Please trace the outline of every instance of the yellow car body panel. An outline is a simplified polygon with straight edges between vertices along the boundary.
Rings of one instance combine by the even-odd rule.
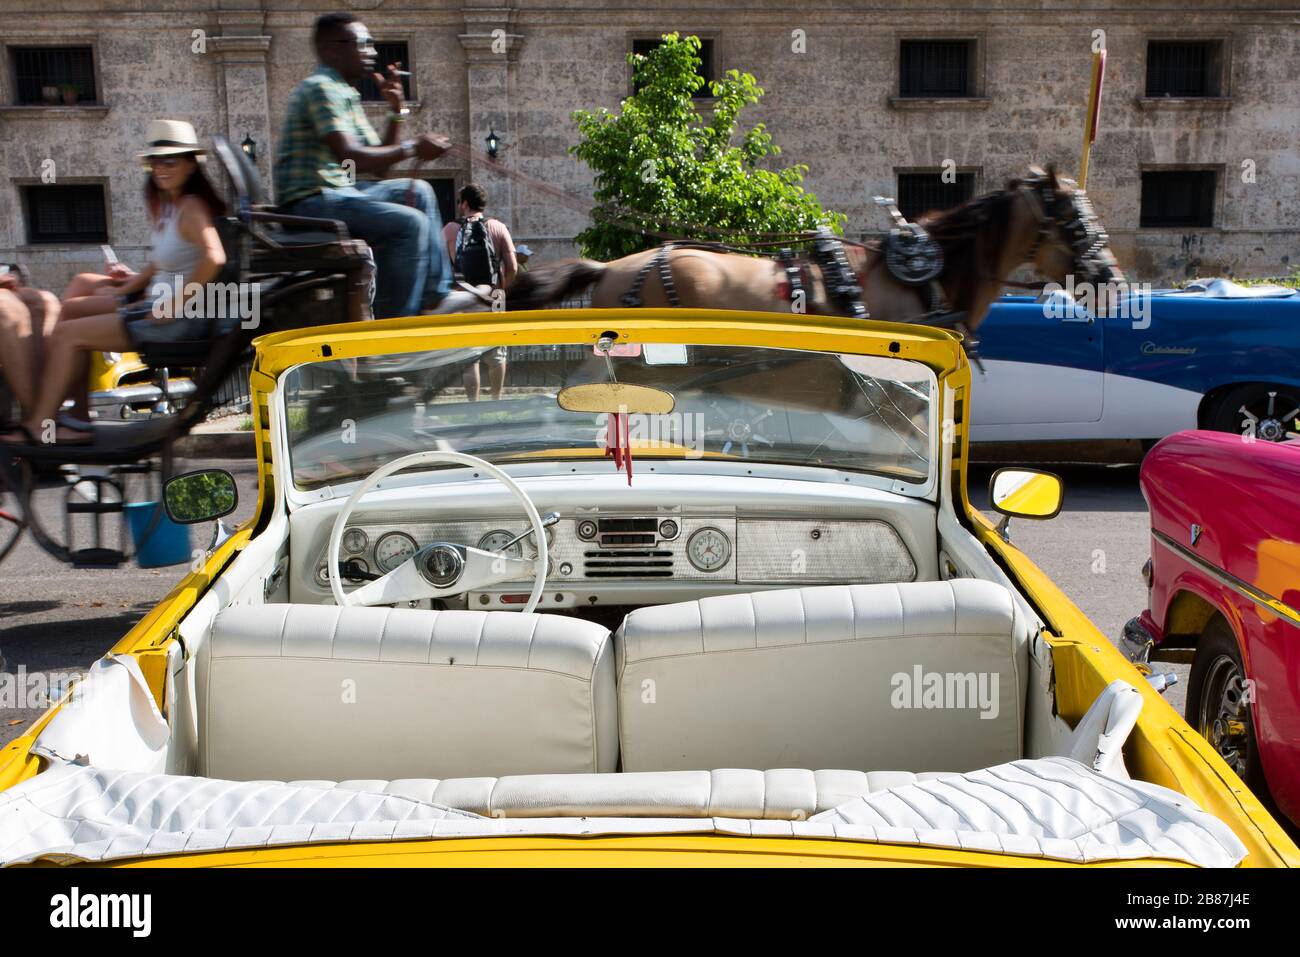
[[[278,333],[259,338],[252,377],[253,413],[259,472],[259,500],[255,514],[210,557],[202,570],[189,574],[111,650],[140,658],[157,700],[162,701],[164,671],[146,658],[160,654],[175,637],[178,623],[243,546],[274,497],[266,401],[280,373],[303,363],[434,349],[595,342],[608,330],[632,341],[754,346],[865,354],[923,362],[958,399],[969,396],[970,368],[957,336],[935,328],[838,318],[680,309],[565,309],[527,313],[488,313],[394,319]],[[1126,763],[1139,778],[1179,791],[1228,824],[1248,850],[1243,867],[1300,867],[1300,850],[1208,743],[1196,734],[1094,625],[1024,553],[1004,540],[967,499],[968,430],[945,402],[943,413],[952,445],[951,493],[970,529],[1000,562],[1047,624],[1058,713],[1073,724],[1113,679],[1128,679],[1144,697],[1144,709],[1125,749]],[[935,848],[831,840],[675,835],[649,836],[489,838],[299,846],[142,858],[115,866],[923,866],[1020,867],[1180,865],[1154,860],[1082,865],[1032,858]],[[0,752],[0,791],[39,773],[41,759],[29,753],[29,746],[63,701]]]

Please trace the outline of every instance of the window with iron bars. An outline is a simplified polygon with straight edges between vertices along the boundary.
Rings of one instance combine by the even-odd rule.
[[[900,70],[899,93],[900,97],[933,98],[963,98],[975,95],[974,70],[975,58],[975,40],[903,40],[900,49]]]
[[[385,76],[389,64],[397,63],[400,70],[411,71],[408,41],[403,41],[375,42],[377,54],[375,71]],[[363,101],[382,101],[383,97],[378,86],[370,76],[365,76],[359,88]],[[411,75],[401,77],[404,99],[408,100],[412,99]]]
[[[714,72],[714,39],[701,38],[698,54],[700,61],[698,74],[704,82],[693,94],[693,98],[697,99],[713,97],[709,84],[716,79]],[[632,52],[638,55],[647,56],[656,48],[662,44],[662,39],[633,39]]]
[[[1146,228],[1169,228],[1212,227],[1217,180],[1215,170],[1161,170],[1141,172],[1140,226]]]
[[[95,78],[93,49],[88,46],[55,46],[9,47],[9,53],[13,70],[16,105],[66,105],[65,90],[75,90],[75,104],[98,102]]]
[[[1198,40],[1194,41],[1152,41],[1148,42],[1146,92],[1146,97],[1176,97],[1180,98],[1217,97],[1222,94],[1223,42],[1219,40]]]
[[[107,220],[104,188],[102,184],[61,184],[57,185],[30,185],[21,187],[27,219],[27,238],[29,244],[74,244],[107,242]]]
[[[975,187],[975,172],[956,172],[954,183],[943,182],[941,171],[925,172],[898,173],[897,203],[900,211],[909,221],[915,221],[924,213],[952,208],[972,198]]]

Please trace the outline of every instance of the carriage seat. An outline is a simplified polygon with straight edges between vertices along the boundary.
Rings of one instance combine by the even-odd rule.
[[[274,604],[227,608],[215,618],[210,638],[198,652],[199,774],[235,780],[303,778],[450,778],[614,772],[618,746],[612,646],[607,628],[564,616],[493,612]]]
[[[963,579],[948,581],[825,586],[710,597],[696,601],[640,608],[629,614],[615,634],[621,760],[625,772],[723,768],[825,768],[921,772],[977,770],[1021,758],[1028,668],[1028,625],[1008,589],[991,581]]]

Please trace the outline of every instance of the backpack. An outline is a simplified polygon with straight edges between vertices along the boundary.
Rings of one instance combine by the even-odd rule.
[[[486,226],[486,219],[482,216],[471,219],[460,218],[455,221],[461,226],[456,243],[455,270],[471,285],[489,285],[496,289],[500,284],[500,271],[496,251]]]

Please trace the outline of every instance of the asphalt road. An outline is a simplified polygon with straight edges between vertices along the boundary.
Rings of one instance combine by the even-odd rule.
[[[1147,596],[1140,569],[1150,555],[1148,511],[1138,485],[1138,465],[1046,466],[1065,480],[1065,497],[1061,514],[1048,521],[1013,519],[1009,528],[1012,542],[1030,556],[1107,637],[1117,644],[1125,622],[1145,608]],[[992,518],[999,517],[988,509],[988,481],[994,466],[973,468],[968,491],[971,501]],[[1179,681],[1164,696],[1181,714],[1184,709],[1189,665],[1157,663],[1158,670],[1176,672]]]
[[[184,566],[147,570],[130,565],[114,570],[75,570],[54,561],[26,536],[0,567],[0,651],[7,660],[5,670],[13,674],[21,664],[28,675],[83,673],[183,577]],[[1139,570],[1149,553],[1147,513],[1137,485],[1137,467],[1129,466],[1071,466],[1057,469],[1066,479],[1066,504],[1060,516],[1048,522],[1012,521],[1011,536],[1113,641],[1117,638],[1125,621],[1143,608],[1146,597]],[[240,506],[234,518],[247,517],[256,499],[256,477],[252,461],[225,462],[190,460],[185,468],[225,466],[234,473],[240,485]],[[19,735],[40,712],[39,708],[17,708],[4,701],[0,707],[0,745]],[[977,505],[985,506],[991,466],[973,470],[969,495]],[[1180,683],[1167,693],[1172,703],[1181,711],[1186,687],[1186,666],[1169,666],[1180,672]],[[43,511],[48,521],[59,522],[55,498],[47,493]],[[212,526],[196,526],[192,542],[206,545]]]
[[[189,572],[186,565],[144,570],[131,563],[112,570],[70,568],[47,555],[26,533],[0,566],[0,654],[6,661],[4,668],[13,677],[21,665],[29,679],[36,674],[44,675],[44,688],[59,675],[81,674],[112,646]],[[255,463],[251,460],[228,461],[188,460],[178,466],[179,471],[213,467],[227,468],[236,478],[239,488],[239,505],[228,521],[240,522],[252,513],[257,494]],[[16,702],[0,699],[0,747],[23,732],[43,710],[13,706]],[[62,530],[57,489],[40,491],[38,505],[46,527]],[[212,523],[192,527],[191,541],[196,548],[207,544],[212,536]],[[29,688],[38,692],[35,680],[29,680]]]

